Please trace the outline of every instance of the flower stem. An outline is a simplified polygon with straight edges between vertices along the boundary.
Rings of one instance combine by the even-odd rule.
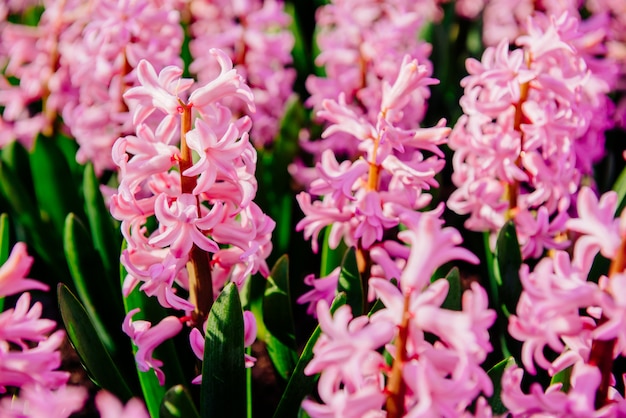
[[[520,83],[520,95],[519,99],[515,105],[514,126],[514,130],[520,134],[520,152],[515,163],[519,168],[523,169],[522,164],[522,158],[524,151],[524,134],[521,129],[521,126],[524,121],[524,116],[522,107],[528,98],[529,86],[530,88],[529,82]],[[517,207],[517,201],[519,193],[519,181],[515,181],[508,185],[507,195],[508,194],[509,206],[508,219],[514,218],[514,214]],[[528,68],[530,68],[531,62],[530,54],[526,54],[526,63]]]
[[[404,403],[406,391],[406,385],[403,378],[403,370],[406,359],[406,348],[408,337],[408,329],[410,316],[409,309],[410,293],[405,293],[402,322],[399,326],[398,336],[396,340],[396,356],[393,362],[392,368],[386,388],[387,396],[386,404],[387,418],[398,418],[404,416]]]
[[[208,315],[214,299],[210,263],[209,257],[207,253],[194,244],[190,252],[187,267],[189,278],[189,283],[190,301],[195,307],[192,317],[193,325],[199,328],[201,327]],[[193,165],[192,153],[186,142],[186,135],[191,129],[191,106],[185,104],[181,102],[181,108],[182,112],[181,121],[181,157],[179,163],[179,167],[181,182],[181,192],[191,194],[196,185],[196,178],[183,175],[184,171]],[[198,217],[201,216],[201,209],[199,200],[196,195]]]

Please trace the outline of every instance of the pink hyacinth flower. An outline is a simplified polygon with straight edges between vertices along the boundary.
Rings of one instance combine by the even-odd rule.
[[[69,418],[72,414],[80,412],[88,397],[88,393],[85,387],[65,385],[55,390],[50,389],[38,384],[29,384],[24,386],[20,389],[19,396],[11,397],[6,397],[0,400],[0,416],[4,418]],[[138,416],[135,418],[144,418]],[[115,417],[122,417],[118,415]]]
[[[46,291],[50,288],[42,283],[32,279],[26,278],[32,264],[33,260],[26,252],[26,244],[19,242],[13,248],[8,260],[0,267],[0,298],[20,293],[24,291],[33,289]]]
[[[95,403],[101,418],[149,418],[150,416],[143,402],[137,398],[130,399],[125,406],[112,394],[104,389],[98,392],[95,398]]]
[[[176,335],[182,330],[183,326],[179,318],[173,316],[169,316],[160,321],[157,325],[153,326],[150,322],[142,320],[132,321],[132,317],[141,310],[137,308],[132,310],[126,315],[122,328],[125,333],[131,338],[133,342],[138,348],[135,357],[139,370],[145,372],[153,368],[161,386],[165,383],[165,376],[163,372],[160,368],[163,364],[163,362],[153,357],[153,353],[157,346]]]

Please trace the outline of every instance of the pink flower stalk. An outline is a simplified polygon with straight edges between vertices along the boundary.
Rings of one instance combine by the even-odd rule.
[[[137,398],[133,398],[124,405],[112,394],[104,390],[100,390],[95,398],[95,403],[101,418],[149,418],[150,416],[143,402]]]
[[[398,361],[401,380],[406,389],[400,402],[406,410],[401,416],[460,416],[481,393],[490,396],[493,390],[491,382],[480,365],[492,349],[488,331],[495,319],[495,312],[489,309],[486,292],[476,284],[463,294],[462,310],[458,312],[440,308],[448,293],[448,282],[440,279],[424,287],[397,287],[383,279],[370,279],[370,284],[385,307],[372,315],[353,318],[349,307],[341,306],[331,318],[327,301],[321,300],[316,306],[322,334],[314,348],[314,356],[304,371],[308,374],[320,373],[318,389],[323,405],[307,399],[301,405],[311,417],[354,416],[384,416],[383,405],[386,401],[388,411],[391,386],[389,382],[393,379]],[[406,282],[410,275],[423,276],[415,266],[420,263],[417,250],[412,251],[404,271]],[[389,368],[379,351],[382,346],[394,357],[394,366]],[[439,249],[455,259],[455,248]],[[434,344],[424,338],[426,332],[438,338]],[[405,345],[397,345],[405,337]]]
[[[109,151],[118,137],[134,132],[127,106],[122,96],[127,89],[138,84],[135,70],[141,59],[147,59],[159,70],[168,65],[183,65],[179,54],[183,39],[183,31],[179,23],[180,17],[171,2],[158,2],[154,0],[133,0],[121,1],[99,0],[92,3],[90,13],[84,15],[76,30],[81,34],[75,42],[62,44],[60,50],[63,62],[69,69],[72,84],[77,91],[77,98],[63,108],[63,118],[80,147],[77,153],[77,161],[81,163],[92,161],[97,173],[116,168]]]
[[[328,100],[341,104],[341,113],[349,112],[351,121],[360,119],[373,126],[377,124],[381,109],[387,107],[387,103],[383,104],[383,95],[388,102],[396,92],[389,89],[391,85],[409,87],[402,78],[416,71],[409,65],[397,65],[404,60],[420,62],[418,77],[412,77],[418,84],[403,95],[400,106],[403,110],[393,117],[393,124],[401,129],[415,129],[424,116],[429,95],[428,83],[418,81],[423,77],[427,78],[433,72],[428,57],[432,46],[418,39],[418,34],[426,21],[439,19],[442,15],[436,1],[427,0],[419,1],[372,2],[368,0],[337,0],[319,8],[316,17],[318,30],[317,43],[321,51],[315,61],[316,65],[324,67],[325,77],[310,75],[305,84],[311,95],[306,104],[314,109],[317,120],[324,125],[338,124],[336,120],[328,119],[329,112],[335,113],[335,109],[328,108]],[[359,146],[361,136],[341,130],[327,130],[322,139],[312,138],[301,143],[303,148],[314,155],[315,161],[320,161],[323,151],[329,149],[337,155],[353,161],[360,157]],[[317,178],[299,163],[295,163],[291,170],[296,179],[308,186],[307,178]]]
[[[214,78],[219,69],[206,51],[207,47],[221,49],[230,57],[238,73],[244,77],[254,96],[257,111],[252,117],[253,125],[250,134],[252,142],[259,148],[270,146],[277,134],[287,101],[292,94],[292,88],[296,74],[294,69],[289,67],[292,63],[291,50],[294,44],[294,38],[288,28],[291,19],[284,9],[284,3],[280,0],[263,1],[257,0],[246,0],[235,3],[221,0],[208,2],[190,2],[191,24],[190,28],[192,36],[189,48],[194,59],[189,69],[197,75],[199,81],[203,83]],[[232,112],[237,115],[245,115],[246,111],[241,102],[227,102]]]
[[[255,110],[252,92],[224,52],[213,49],[209,51],[219,71],[212,80],[193,88],[193,80],[181,79],[182,69],[172,66],[165,67],[158,73],[148,61],[142,60],[137,67],[138,85],[129,89],[124,95],[137,133],[119,139],[113,147],[113,159],[120,168],[120,183],[117,194],[111,197],[111,213],[122,222],[122,233],[128,244],[120,258],[128,273],[123,287],[125,295],[137,286],[148,295],[155,296],[164,307],[183,311],[184,316],[192,315],[192,326],[203,323],[214,299],[229,280],[242,287],[249,276],[258,272],[268,276],[269,270],[265,260],[271,251],[271,233],[275,224],[253,201],[257,186],[255,177],[256,153],[249,140],[250,118],[234,114],[225,104],[239,100],[250,112]],[[137,359],[144,369],[155,368],[161,382],[164,377],[150,356],[153,338],[149,344],[145,341],[136,341],[139,348],[147,347]],[[158,343],[179,332],[183,325],[175,325],[173,316],[169,327],[165,326]],[[153,217],[157,222],[155,230],[148,229],[148,219]],[[149,326],[141,323],[139,332]],[[199,288],[208,293],[199,295]]]
[[[553,375],[572,365],[571,388],[567,394],[559,391],[560,386],[551,386],[545,390],[537,385],[532,386],[530,395],[524,394],[519,387],[523,373],[521,369],[507,371],[503,379],[502,400],[515,416],[525,416],[532,413],[549,413],[561,416],[618,416],[623,413],[625,406],[622,396],[615,389],[611,370],[614,358],[626,355],[626,305],[621,290],[626,283],[624,271],[624,219],[613,219],[616,207],[615,192],[609,192],[598,199],[589,188],[582,188],[578,196],[578,217],[567,220],[567,227],[581,234],[575,242],[572,261],[566,252],[558,251],[550,258],[543,258],[530,273],[528,265],[523,265],[520,274],[523,287],[515,314],[509,317],[509,334],[523,343],[522,362],[527,372],[536,373],[535,364]],[[612,259],[609,276],[601,276],[598,284],[586,280],[594,259],[599,252]],[[546,359],[546,345],[558,355],[555,360]]]
[[[27,148],[31,148],[35,138],[39,133],[52,134],[57,115],[61,114],[64,104],[75,100],[75,90],[70,86],[68,70],[61,64],[60,51],[62,43],[75,41],[77,34],[69,29],[88,5],[77,0],[57,1],[50,0],[45,2],[45,8],[37,27],[28,26],[3,22],[0,38],[0,56],[2,61],[6,61],[6,67],[0,78],[0,106],[4,107],[1,117],[3,133],[0,137],[0,147],[13,140],[17,140]],[[42,103],[43,111],[31,114],[30,107]],[[14,77],[19,80],[19,85],[12,86],[5,77]]]
[[[562,237],[570,208],[575,206],[573,197],[580,187],[581,179],[591,173],[592,166],[601,156],[597,151],[603,149],[603,131],[611,125],[607,111],[610,106],[606,95],[610,90],[601,73],[596,73],[588,64],[586,51],[579,49],[579,42],[585,35],[580,31],[576,18],[563,14],[557,18],[538,14],[527,22],[528,35],[518,37],[516,42],[521,48],[510,51],[506,40],[486,50],[481,62],[469,58],[466,65],[470,75],[461,81],[466,93],[460,102],[465,113],[458,121],[450,137],[449,145],[455,152],[453,159],[454,173],[452,179],[457,187],[447,205],[457,213],[470,216],[465,225],[470,229],[497,232],[509,218],[515,222],[524,257],[539,257],[545,249],[564,249],[568,244]]]
[[[339,162],[331,149],[325,150],[316,166],[316,179],[310,184],[309,193],[303,192],[296,197],[305,216],[296,226],[296,230],[303,230],[306,238],[312,238],[312,249],[317,252],[317,238],[324,227],[331,227],[329,246],[334,249],[343,239],[345,244],[370,253],[377,259],[397,266],[380,270],[376,264],[364,274],[369,277],[372,271],[382,274],[388,279],[400,277],[388,275],[397,272],[408,257],[408,253],[388,252],[394,245],[385,243],[394,241],[392,230],[402,224],[411,228],[416,216],[415,210],[424,208],[430,201],[430,196],[423,192],[438,185],[435,176],[444,166],[443,155],[438,147],[445,142],[449,131],[443,119],[436,127],[406,129],[399,126],[399,122],[410,109],[410,99],[416,90],[435,83],[434,79],[428,77],[428,69],[405,55],[397,78],[393,83],[383,82],[379,113],[376,124],[370,123],[346,104],[344,95],[340,94],[339,101],[325,100],[318,115],[331,123],[321,136],[325,138],[336,134],[351,135],[358,144],[360,159]],[[432,152],[434,156],[425,158],[423,151]],[[321,200],[313,201],[312,195],[322,196]],[[439,216],[443,207],[434,216]]]

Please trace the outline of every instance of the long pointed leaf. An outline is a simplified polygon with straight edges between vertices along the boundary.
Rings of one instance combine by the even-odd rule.
[[[519,272],[522,262],[521,254],[514,223],[509,221],[501,230],[498,236],[495,255],[500,279],[500,286],[499,293],[503,311],[507,316],[515,312],[522,289]]]
[[[4,264],[9,256],[9,248],[10,244],[9,240],[10,238],[9,223],[8,214],[4,213],[0,215],[0,266]],[[0,312],[2,312],[4,307],[4,297],[0,297]]]
[[[221,417],[242,418],[247,417],[246,406],[246,379],[244,363],[244,327],[242,309],[237,287],[232,282],[226,285],[214,303],[208,317],[202,373],[202,382],[200,404],[201,418]]]
[[[181,385],[176,385],[168,390],[165,394],[158,413],[159,418],[201,418],[188,391]],[[156,415],[150,412],[151,417],[156,417]]]
[[[92,241],[87,230],[74,214],[70,213],[67,217],[64,230],[64,248],[71,275],[78,295],[100,336],[103,343],[109,352],[114,356],[118,350],[114,339],[105,323],[105,317],[111,326],[119,329],[123,320],[121,298],[121,288],[118,294],[113,294],[106,285],[107,278],[104,273],[99,255],[92,247]]]
[[[73,175],[62,153],[51,138],[40,137],[36,141],[31,156],[31,168],[35,192],[43,220],[49,219],[59,236],[63,232],[66,215],[71,212],[84,219],[82,200],[78,192],[78,187],[74,183]]]
[[[263,301],[263,317],[268,333],[265,340],[270,357],[279,374],[287,381],[296,364],[297,358],[294,324],[292,314],[289,285],[289,259],[285,254],[275,264],[267,280]]]
[[[355,249],[350,247],[346,252],[342,260],[337,291],[346,293],[347,303],[352,309],[352,313],[354,317],[362,315],[364,310],[364,304],[365,298],[362,280],[358,268]]]
[[[508,410],[501,400],[501,396],[502,386],[501,382],[503,374],[506,368],[515,365],[515,361],[512,357],[508,357],[494,366],[488,371],[488,375],[492,381],[494,389],[493,395],[489,398],[488,402],[492,409],[494,416],[499,416],[506,413]]]
[[[104,203],[104,200],[99,188],[100,184],[96,176],[92,165],[89,164],[85,167],[83,179],[83,191],[85,199],[85,206],[87,218],[92,235],[94,246],[99,253],[108,277],[113,277],[117,275],[117,267],[119,263],[119,249],[121,245],[121,237],[118,231],[113,224],[112,218]]]
[[[462,310],[462,291],[460,275],[459,269],[457,267],[453,267],[445,278],[449,284],[449,288],[447,296],[442,305],[442,308],[447,309],[458,311]]]
[[[76,297],[64,284],[60,283],[57,289],[59,307],[61,315],[68,337],[78,354],[91,379],[99,386],[113,393],[122,400],[127,401],[132,397],[132,392],[129,388],[116,365],[111,358],[99,337],[83,306]]]
[[[320,277],[325,277],[332,272],[335,268],[340,266],[344,255],[347,248],[342,240],[337,249],[330,249],[329,244],[330,226],[326,226],[322,246],[320,273]]]

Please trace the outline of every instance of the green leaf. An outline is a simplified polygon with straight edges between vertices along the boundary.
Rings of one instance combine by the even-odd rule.
[[[79,188],[74,183],[72,173],[62,152],[55,144],[53,139],[40,136],[36,141],[30,156],[31,168],[36,197],[39,204],[41,216],[44,221],[49,219],[60,236],[63,230],[67,214],[71,212],[84,219],[82,199],[78,192]]]
[[[8,144],[2,148],[2,164],[10,168],[10,170],[14,173],[29,195],[34,195],[34,190],[31,172],[29,153],[17,140]]]
[[[573,366],[569,366],[554,375],[551,380],[550,385],[560,383],[562,384],[561,391],[566,393],[570,391],[571,385],[571,375]]]
[[[161,403],[158,416],[161,418],[200,418],[200,416],[189,393],[183,385],[177,385],[170,388],[165,394]],[[150,411],[150,416],[154,417],[157,416]]]
[[[297,416],[301,404],[304,397],[312,393],[315,387],[315,383],[318,377],[317,375],[310,376],[304,374],[304,370],[313,357],[313,349],[321,334],[321,329],[318,325],[307,342],[300,357],[292,375],[282,396],[279,404],[274,414],[274,418],[288,418]],[[347,299],[345,293],[340,293],[335,298],[331,307],[331,312],[335,312],[336,309],[345,304]]]
[[[494,390],[493,395],[488,400],[490,406],[491,406],[494,416],[498,416],[506,413],[508,410],[501,401],[501,396],[502,386],[501,382],[503,374],[506,368],[510,367],[516,364],[514,359],[511,356],[498,363],[490,369],[487,373],[493,384]]]
[[[0,266],[5,263],[9,256],[10,236],[8,215],[5,213],[0,214]],[[0,312],[2,312],[4,307],[4,297],[0,297]]]
[[[309,63],[310,63],[309,53],[304,42],[302,29],[300,29],[301,25],[299,17],[293,4],[287,3],[285,5],[285,10],[291,17],[291,22],[290,29],[294,38],[294,46],[292,50],[293,62],[299,76],[302,77],[310,74],[311,70]]]
[[[522,263],[522,259],[514,222],[508,221],[499,233],[496,245],[496,252],[495,256],[498,268],[496,270],[499,276],[500,287],[499,291],[501,306],[503,311],[507,317],[511,314],[515,312],[520,295],[523,290],[519,276],[519,270]]]
[[[462,311],[462,290],[460,274],[458,267],[453,267],[450,271],[445,278],[449,284],[449,289],[446,298],[441,307],[447,309],[457,311]]]
[[[321,278],[328,276],[333,270],[341,265],[342,260],[347,248],[342,240],[336,249],[331,249],[328,244],[331,227],[327,226],[325,229],[322,245],[320,275]]]
[[[104,346],[85,309],[72,292],[64,284],[59,283],[57,291],[60,312],[68,337],[78,354],[91,379],[100,387],[110,391],[126,403],[133,395],[126,382]]]
[[[363,315],[365,299],[363,285],[357,263],[355,248],[349,248],[345,253],[341,265],[338,283],[338,292],[345,292],[347,299],[347,303],[352,309],[352,313],[354,317]]]
[[[83,189],[85,201],[85,206],[87,218],[92,235],[94,246],[99,253],[108,278],[117,276],[117,267],[119,264],[119,249],[121,245],[120,234],[113,224],[111,216],[104,203],[104,200],[99,188],[100,184],[94,172],[93,165],[89,164],[85,166],[83,181]]]
[[[246,379],[244,363],[244,326],[242,309],[237,288],[232,282],[226,285],[214,303],[208,317],[202,372],[202,382],[200,399],[201,415],[204,418],[221,417],[246,418]]]
[[[8,259],[10,252],[10,236],[9,219],[8,214],[2,213],[0,216],[0,265],[3,265]]]
[[[68,265],[78,296],[107,350],[114,356],[118,351],[115,341],[107,328],[105,321],[110,325],[109,329],[118,329],[123,320],[123,309],[121,301],[121,289],[117,292],[112,292],[106,281],[110,280],[105,276],[100,257],[93,247],[92,240],[86,228],[74,214],[67,214],[64,231],[64,249]]]
[[[40,213],[32,192],[28,185],[30,174],[22,174],[24,167],[18,167],[18,162],[28,157],[20,156],[24,148],[14,147],[2,149],[2,163],[0,163],[0,190],[8,203],[17,226],[22,228],[26,235],[25,239],[30,249],[37,253],[57,279],[61,280],[67,277],[68,273],[66,267],[62,247],[61,233],[50,233],[50,223],[43,222],[40,217]],[[10,164],[5,161],[9,158],[16,158]]]
[[[620,174],[618,178],[612,188],[617,194],[617,200],[618,204],[616,208],[615,215],[619,216],[624,208],[626,207],[626,166]]]
[[[292,314],[289,285],[289,258],[284,254],[275,264],[267,280],[263,301],[263,320],[268,332],[265,340],[270,357],[280,376],[287,380],[291,374],[297,362],[296,344],[294,326]]]
[[[162,370],[166,377],[166,385],[170,386],[188,381],[183,372],[180,359],[186,355],[185,351],[177,352],[174,339],[168,339],[162,343],[154,350],[153,358],[163,361]],[[133,320],[147,320],[156,324],[168,315],[167,310],[160,305],[156,299],[148,296],[136,286],[124,300],[124,308],[126,313],[139,307],[139,312],[134,315]],[[134,364],[145,402],[151,416],[155,417],[163,408],[164,397],[167,396],[165,387],[161,386],[156,375],[153,370],[145,372],[139,370]],[[127,274],[125,268],[120,264],[120,277],[122,285]],[[132,353],[136,355],[137,347],[132,343]],[[124,240],[122,250],[127,245]]]

